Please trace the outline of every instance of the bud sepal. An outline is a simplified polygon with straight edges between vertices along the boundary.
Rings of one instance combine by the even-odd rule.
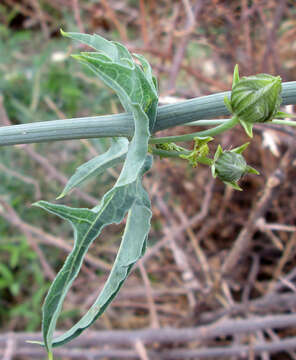
[[[208,152],[209,154],[208,142],[213,140],[213,138],[209,136],[207,137],[195,137],[194,140],[194,149],[188,154],[183,154],[179,156],[181,158],[187,160],[192,167],[197,167],[198,163],[204,163],[202,164],[212,165],[212,159],[207,158]]]

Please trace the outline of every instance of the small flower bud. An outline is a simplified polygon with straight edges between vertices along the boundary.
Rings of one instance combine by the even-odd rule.
[[[228,182],[235,182],[239,180],[247,171],[247,166],[246,162],[244,158],[241,154],[237,154],[230,151],[226,151],[219,157],[215,164],[215,169],[216,173],[220,180]]]
[[[225,99],[226,105],[232,113],[233,115],[237,117],[242,125],[245,129],[248,135],[252,137],[252,128],[255,123],[261,123],[270,121],[276,117],[282,100],[280,95],[282,90],[281,79],[279,76],[274,76],[267,74],[259,74],[257,75],[239,78],[238,71],[238,66],[235,67],[233,85],[230,99]]]
[[[248,143],[238,148],[228,151],[223,151],[220,145],[219,145],[214,158],[214,163],[212,166],[212,173],[214,177],[217,177],[226,184],[229,185],[238,190],[242,190],[237,183],[244,175],[248,173],[252,173],[259,174],[255,169],[247,165],[246,161],[241,153],[248,145]]]

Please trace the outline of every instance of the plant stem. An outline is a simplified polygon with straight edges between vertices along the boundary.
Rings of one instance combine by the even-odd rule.
[[[0,146],[19,144],[78,139],[104,137],[128,137],[132,136],[134,129],[132,115],[124,113],[116,115],[100,116],[41,122],[37,122],[25,124],[1,127],[0,130]],[[189,100],[175,104],[162,106],[158,108],[156,123],[153,132],[184,124],[201,119],[215,118],[218,116],[227,116],[229,113],[224,104],[224,95],[229,96],[230,92],[224,92]],[[292,104],[296,104],[296,81],[282,84],[283,90],[282,92],[283,105]]]
[[[157,155],[163,157],[169,157],[180,158],[180,155],[188,155],[192,152],[190,151],[171,151],[160,149],[153,148],[152,151],[153,155]],[[213,164],[213,160],[204,156],[201,156],[197,157],[197,162],[202,164],[211,166]]]
[[[152,150],[153,155],[157,155],[161,157],[170,157],[179,158],[180,155],[189,155],[190,153],[190,151],[180,151],[166,150],[154,148]]]
[[[183,125],[190,126],[206,126],[219,125],[225,122],[230,119],[214,119],[210,120],[199,120],[191,122],[185,124]]]
[[[198,132],[182,135],[178,136],[174,136],[155,138],[151,138],[149,142],[152,144],[157,144],[173,142],[181,142],[190,141],[197,137],[215,136],[233,127],[238,123],[238,119],[236,117],[232,117],[232,118],[218,126],[214,128]]]
[[[296,128],[296,121],[290,120],[272,120],[272,122],[270,123],[280,125],[295,126]]]

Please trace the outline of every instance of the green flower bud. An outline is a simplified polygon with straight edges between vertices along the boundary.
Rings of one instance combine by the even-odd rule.
[[[247,164],[242,154],[243,150],[249,145],[247,143],[237,148],[229,151],[223,151],[220,145],[218,147],[214,157],[214,163],[212,166],[212,171],[213,177],[217,177],[226,184],[229,185],[238,190],[242,190],[237,183],[244,175],[248,173],[252,173],[259,174],[257,170],[247,165]]]
[[[282,100],[280,95],[282,90],[281,79],[279,76],[274,76],[267,74],[260,74],[239,79],[238,68],[236,65],[234,72],[233,85],[230,100],[226,98],[225,101],[226,105],[233,115],[237,117],[242,125],[245,129],[248,135],[252,137],[252,128],[255,123],[261,123],[270,121],[276,117]]]
[[[242,120],[253,123],[264,122],[270,121],[274,117],[278,110],[282,100],[280,96],[282,88],[281,83],[281,79],[279,76],[275,77],[267,74],[258,74],[258,75],[247,77],[243,77],[234,87],[231,94],[231,105],[234,115],[236,115]]]

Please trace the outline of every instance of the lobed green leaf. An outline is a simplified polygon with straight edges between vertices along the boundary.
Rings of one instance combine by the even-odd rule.
[[[90,35],[74,33],[62,33],[64,35],[89,45],[98,51],[94,53],[85,52],[75,57],[89,66],[101,79],[106,84],[115,90],[126,110],[132,113],[134,121],[134,135],[129,145],[121,173],[113,188],[105,194],[100,204],[91,210],[74,208],[42,201],[34,204],[70,222],[74,230],[74,247],[50,288],[43,307],[43,332],[44,344],[49,354],[52,354],[52,347],[61,345],[69,341],[77,336],[97,319],[107,307],[119,290],[135,262],[144,253],[150,225],[151,212],[149,198],[141,183],[143,174],[150,169],[152,162],[151,156],[147,155],[150,132],[154,125],[158,100],[156,82],[152,75],[151,69],[147,61],[142,57],[137,56],[142,66],[137,65],[125,47],[115,42],[110,42],[96,35]],[[128,217],[126,226],[119,251],[108,279],[100,295],[93,305],[80,321],[59,338],[53,340],[53,334],[66,294],[78,273],[81,267],[83,259],[90,245],[106,225],[121,222],[128,211]],[[81,166],[69,181],[63,194],[82,181],[120,159],[128,145],[121,140],[119,153],[116,155],[112,146],[109,152]]]
[[[53,346],[57,346],[67,342],[79,335],[83,330],[92,324],[95,320],[106,308],[120,289],[132,266],[143,253],[145,242],[149,231],[151,214],[149,199],[141,184],[141,177],[152,165],[151,157],[148,155],[139,177],[127,185],[116,186],[106,193],[101,202],[100,206],[91,210],[87,209],[73,208],[62,205],[40,201],[34,204],[70,222],[74,230],[74,246],[50,288],[43,307],[43,328],[44,344],[49,352]],[[89,247],[104,227],[112,223],[118,223],[122,221],[128,210],[129,212],[128,218],[121,246],[109,277],[98,299],[90,309],[79,322],[62,336],[52,341],[53,333],[67,292],[79,272],[84,257]]]

